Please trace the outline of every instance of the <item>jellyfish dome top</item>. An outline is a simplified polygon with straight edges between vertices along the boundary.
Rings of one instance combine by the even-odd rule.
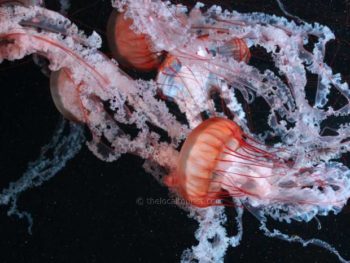
[[[134,21],[130,18],[126,18],[123,13],[119,13],[115,11],[110,15],[109,24],[107,28],[108,39],[114,56],[121,64],[139,71],[151,71],[157,69],[161,63],[161,52],[153,52],[152,43],[149,39],[148,35],[144,34],[138,34],[130,28]]]
[[[29,214],[18,210],[16,204],[18,195],[30,187],[38,186],[53,176],[79,151],[83,137],[82,125],[88,127],[92,137],[87,143],[90,150],[103,161],[114,161],[127,152],[144,158],[144,168],[160,182],[168,186],[172,195],[187,202],[179,204],[200,224],[195,236],[199,243],[182,254],[182,262],[221,262],[228,247],[238,245],[242,237],[242,216],[245,208],[260,221],[260,228],[265,235],[289,241],[320,246],[337,255],[341,262],[346,262],[332,245],[318,239],[305,240],[298,236],[289,236],[275,229],[271,232],[267,227],[268,218],[289,223],[293,221],[309,221],[319,215],[326,216],[331,212],[340,213],[350,196],[350,170],[339,158],[350,150],[350,90],[347,83],[324,62],[326,43],[336,37],[330,29],[317,23],[309,24],[298,18],[295,22],[282,17],[260,13],[242,13],[224,10],[219,6],[206,7],[200,2],[190,9],[183,5],[159,0],[114,0],[111,5],[115,8],[108,24],[108,41],[114,60],[99,51],[103,40],[95,31],[88,37],[63,15],[27,1],[0,1],[0,60],[17,60],[32,54],[44,57],[46,62],[43,69],[50,74],[50,87],[53,100],[60,113],[71,122],[69,135],[63,135],[64,127],[60,127],[37,161],[31,164],[21,179],[2,191],[0,198],[0,205],[10,205],[9,213],[32,220]],[[244,104],[254,104],[262,100],[268,109],[266,116],[267,131],[255,133],[249,127],[249,113],[244,110]],[[260,69],[251,63],[252,49],[258,47],[270,55],[275,69]],[[236,210],[237,235],[229,236],[226,230],[225,205]],[[141,71],[157,71],[156,77],[151,80],[134,79],[122,70],[122,66]],[[318,81],[313,104],[306,97],[307,74],[317,75]],[[331,90],[336,90],[345,102],[339,107],[330,106]],[[53,151],[54,159],[44,155],[48,150]],[[305,48],[314,39],[312,48]],[[332,130],[332,135],[325,133],[327,129]]]

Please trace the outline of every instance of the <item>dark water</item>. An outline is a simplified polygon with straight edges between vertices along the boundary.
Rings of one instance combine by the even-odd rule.
[[[193,234],[197,228],[197,223],[187,217],[186,213],[173,205],[153,205],[139,204],[141,200],[153,199],[164,200],[168,198],[167,189],[159,185],[152,177],[143,171],[141,159],[128,155],[112,163],[106,163],[99,160],[84,146],[80,153],[55,177],[40,187],[31,190],[22,195],[19,201],[19,207],[30,212],[34,218],[33,235],[28,235],[26,222],[12,217],[7,217],[5,208],[0,208],[0,262],[28,263],[33,262],[178,262],[183,250],[197,244]],[[32,62],[32,58],[28,57],[19,62],[2,64],[0,68],[0,79],[2,95],[0,97],[0,131],[1,137],[0,160],[0,188],[6,187],[10,181],[16,180],[25,171],[27,163],[36,159],[41,146],[48,142],[60,117],[55,108],[49,94],[48,80]],[[248,213],[244,213],[244,236],[240,246],[228,251],[224,262],[337,262],[337,258],[324,250],[313,246],[304,248],[299,245],[265,237],[258,229],[259,223]],[[298,1],[285,1],[288,11],[310,22],[316,21],[329,26],[336,32],[337,40],[328,45],[327,60],[337,72],[342,73],[345,79],[349,81],[350,49],[350,2],[343,0],[334,1],[326,0]],[[350,259],[350,231],[349,208],[339,215],[319,218],[322,224],[322,230],[317,230],[317,224],[314,220],[308,224],[302,223],[295,223],[288,225],[272,222],[269,226],[278,228],[292,235],[296,234],[306,237],[318,237],[334,245],[344,257]],[[95,30],[104,35],[106,20],[111,10],[109,1],[74,1],[68,15],[82,28],[88,31]],[[220,0],[221,4],[242,12],[260,11],[272,14],[283,15],[275,1],[236,0],[231,2]],[[227,208],[230,219],[228,229],[234,234],[233,213]],[[52,1],[50,7],[57,8],[56,2]],[[210,3],[218,3],[215,1],[202,1]],[[190,5],[192,1],[182,1]],[[109,52],[104,45],[104,51]]]

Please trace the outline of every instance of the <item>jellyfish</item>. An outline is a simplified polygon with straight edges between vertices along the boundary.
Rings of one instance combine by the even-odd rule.
[[[289,159],[282,160],[288,156],[285,149],[268,149],[255,140],[244,134],[238,125],[234,122],[224,118],[213,117],[203,122],[190,133],[181,149],[176,172],[165,179],[167,185],[178,188],[179,193],[194,206],[202,207],[221,204],[216,201],[229,196],[236,198],[249,199],[252,206],[268,206],[276,204],[288,206],[303,206],[303,208],[291,209],[289,217],[299,218],[309,210],[314,210],[312,206],[332,207],[335,211],[341,208],[347,201],[347,193],[349,187],[347,169],[338,165],[325,167],[299,168],[294,166]],[[337,172],[337,167],[342,172]],[[304,211],[298,215],[298,211]]]
[[[299,167],[290,162],[291,158],[285,149],[270,149],[246,135],[236,123],[225,118],[213,117],[203,122],[190,133],[181,149],[176,172],[164,178],[165,184],[174,189],[183,198],[192,205],[201,208],[211,206],[236,206],[239,202],[263,222],[266,214],[277,220],[285,220],[289,223],[291,219],[301,221],[308,221],[317,213],[327,215],[329,210],[338,213],[347,202],[349,189],[349,173],[348,168],[338,163],[321,164],[315,167]],[[270,235],[278,237],[285,240],[317,245],[327,249],[338,256],[341,261],[345,261],[332,246],[323,241],[315,239],[305,241],[298,237],[290,238],[278,232]],[[286,215],[276,212],[276,208],[286,211]],[[263,229],[268,231],[263,223]],[[234,197],[235,202],[229,200]]]
[[[153,51],[152,43],[149,39],[148,35],[142,34],[138,34],[133,30],[131,28],[133,21],[122,13],[114,11],[111,15],[108,23],[107,30],[109,45],[115,59],[117,59],[120,64],[138,71],[150,71],[158,69],[162,60],[162,53]]]
[[[89,37],[67,18],[62,15],[39,6],[7,1],[0,5],[0,60],[18,60],[33,53],[45,59],[44,71],[50,75],[51,96],[59,112],[71,122],[69,135],[62,136],[67,124],[62,124],[38,160],[29,166],[28,170],[21,179],[2,191],[0,198],[0,205],[10,205],[9,214],[25,217],[31,222],[30,214],[18,210],[16,203],[18,194],[33,186],[38,186],[52,177],[78,152],[84,140],[83,126],[89,133],[88,148],[100,159],[111,163],[127,152],[145,159],[143,167],[162,184],[169,186],[170,194],[179,200],[185,199],[186,204],[181,205],[200,225],[196,233],[197,245],[184,252],[181,261],[221,262],[229,246],[237,246],[242,238],[242,214],[246,209],[260,221],[260,228],[266,236],[279,238],[287,241],[318,245],[337,255],[340,261],[346,262],[332,245],[318,239],[305,240],[298,236],[289,236],[277,230],[268,230],[267,223],[268,218],[289,223],[293,221],[308,222],[317,217],[340,212],[350,196],[350,170],[338,159],[349,150],[350,127],[348,117],[350,110],[350,94],[348,84],[324,62],[326,43],[336,37],[327,26],[297,21],[262,13],[242,13],[224,10],[219,6],[206,7],[200,2],[190,9],[180,4],[174,5],[169,2],[144,0],[140,1],[116,0],[111,2],[115,10],[110,19],[109,43],[116,59],[111,59],[100,50],[102,39],[95,31]],[[249,112],[244,111],[244,105],[255,105],[259,99],[267,109],[266,119],[267,131],[253,132],[249,125]],[[258,47],[271,56],[273,67],[261,70],[251,60],[255,58],[252,50]],[[228,235],[225,226],[227,221],[224,204],[236,211],[237,236]],[[316,94],[313,105],[306,99],[307,73],[318,77]],[[127,74],[122,67],[138,71],[156,71],[156,77],[150,80],[135,79]],[[328,106],[332,89],[340,94],[345,102],[339,107]],[[342,118],[334,127],[329,126],[338,118]],[[133,40],[135,45],[126,46],[125,42]],[[332,129],[333,135],[325,133]]]

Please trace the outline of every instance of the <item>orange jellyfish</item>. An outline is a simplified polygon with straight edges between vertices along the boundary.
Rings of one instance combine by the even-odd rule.
[[[131,28],[133,21],[131,18],[126,18],[123,13],[120,13],[113,11],[109,19],[107,28],[108,42],[110,48],[113,56],[120,64],[128,68],[131,68],[141,72],[149,72],[158,69],[162,61],[162,52],[158,52],[154,50],[151,40],[147,35],[135,33]]]
[[[251,197],[262,198],[268,195],[271,189],[268,177],[273,176],[273,168],[277,166],[279,162],[274,155],[267,152],[247,142],[249,139],[235,122],[222,118],[215,117],[205,121],[195,128],[190,134],[182,147],[179,158],[176,172],[165,178],[165,183],[170,187],[176,188],[177,191],[182,197],[193,205],[199,207],[204,207],[221,204],[219,201],[228,196],[235,197]]]
[[[217,48],[217,52],[222,55],[226,57],[232,57],[236,60],[239,61],[243,61],[246,63],[248,63],[250,59],[251,55],[250,51],[244,39],[238,38],[233,38],[222,45]]]

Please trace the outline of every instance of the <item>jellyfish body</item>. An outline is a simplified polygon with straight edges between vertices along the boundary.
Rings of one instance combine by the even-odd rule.
[[[310,215],[307,213],[315,213],[319,209],[336,211],[344,205],[345,197],[349,187],[347,175],[340,175],[337,169],[343,169],[338,166],[300,167],[294,166],[291,155],[287,159],[286,149],[270,148],[247,136],[235,122],[222,118],[214,117],[203,122],[190,133],[181,150],[176,171],[165,179],[165,183],[170,187],[174,187],[185,200],[198,207],[204,207],[222,204],[219,200],[229,197],[237,198],[255,207],[269,211],[269,207],[284,206],[289,212],[289,217],[299,220],[303,219],[307,221]]]
[[[192,204],[199,207],[204,207],[218,204],[217,201],[225,197],[227,191],[230,196],[238,197],[249,196],[263,197],[270,191],[270,186],[261,178],[272,173],[273,162],[266,159],[259,161],[259,157],[269,155],[268,153],[253,147],[244,141],[244,134],[240,127],[234,122],[223,118],[214,117],[205,121],[194,129],[188,137],[181,150],[176,173],[166,178],[166,184],[177,188],[180,194],[188,201]],[[230,166],[235,166],[235,170],[225,174],[225,171],[230,170]],[[250,157],[246,154],[250,152]]]
[[[151,71],[157,69],[161,63],[161,53],[154,51],[152,43],[148,36],[144,34],[138,33],[131,29],[133,23],[132,19],[125,17],[125,14],[113,11],[109,20],[107,29],[108,41],[112,54],[117,61],[124,66],[143,72]]]
[[[247,63],[249,62],[251,55],[250,51],[246,43],[243,39],[239,38],[233,38],[222,45],[216,48],[216,51],[221,55],[225,57],[232,57],[236,60],[239,61],[243,61]]]
[[[50,89],[52,98],[56,107],[61,114],[67,119],[76,122],[85,122],[84,109],[79,95],[79,86],[75,85],[70,73],[66,67],[62,69],[51,73],[50,78]]]

